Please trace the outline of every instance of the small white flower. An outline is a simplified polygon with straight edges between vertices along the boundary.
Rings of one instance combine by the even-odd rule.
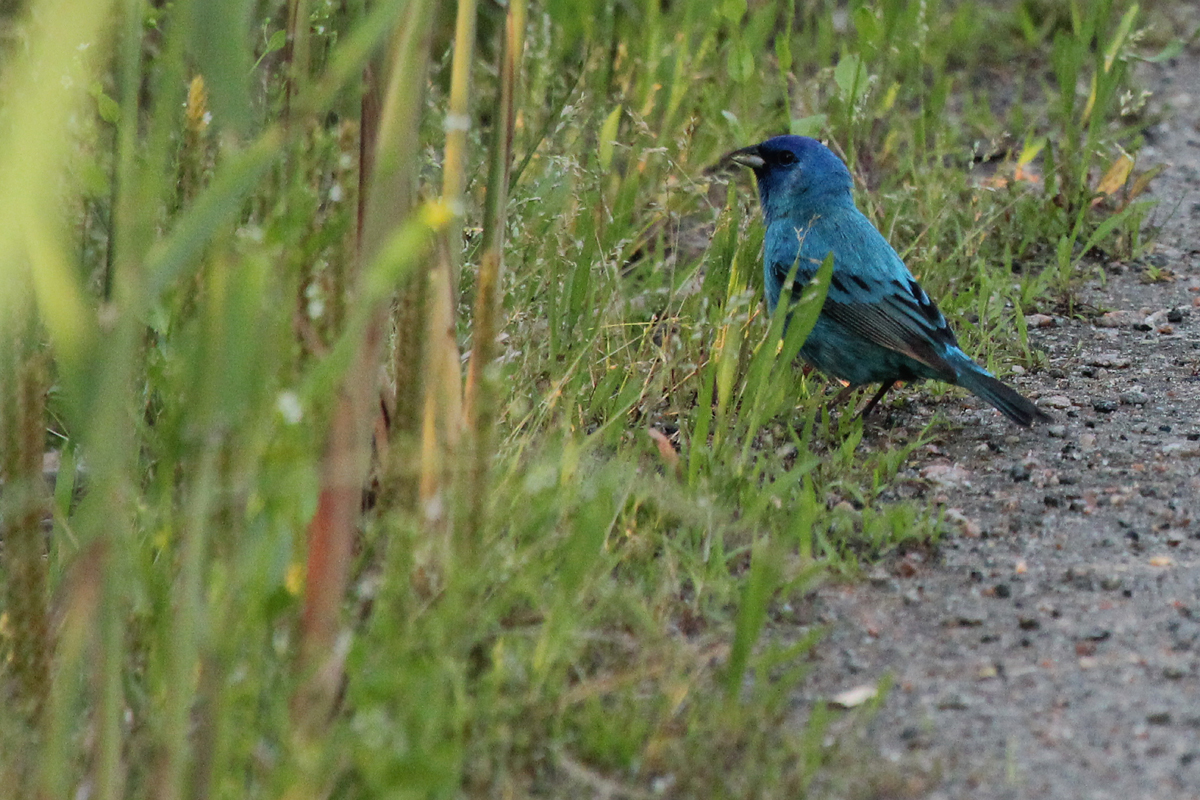
[[[237,235],[254,243],[261,243],[264,239],[264,231],[260,226],[254,225],[241,226],[237,231]]]
[[[295,392],[288,390],[280,393],[277,398],[276,404],[276,408],[287,423],[292,424],[297,424],[302,420],[303,412],[299,397]]]

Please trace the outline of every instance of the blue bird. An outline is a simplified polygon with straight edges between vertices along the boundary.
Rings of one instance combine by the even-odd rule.
[[[961,386],[988,402],[1016,424],[1028,427],[1035,421],[1048,421],[1051,417],[975,363],[960,347],[947,321],[887,241],[854,204],[850,171],[830,149],[812,138],[783,135],[728,154],[722,161],[749,167],[755,172],[765,226],[764,269],[767,305],[773,314],[789,271],[796,267],[793,297],[810,281],[828,254],[833,253],[834,265],[828,293],[819,318],[800,352],[818,370],[847,382],[852,387],[880,383],[884,384],[861,413],[868,414],[895,382],[934,379]]]

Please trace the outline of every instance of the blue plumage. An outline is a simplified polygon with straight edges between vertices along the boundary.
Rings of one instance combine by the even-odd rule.
[[[796,266],[795,294],[810,280],[829,253],[834,255],[834,267],[826,303],[800,354],[815,367],[854,386],[878,383],[884,384],[863,413],[867,413],[895,381],[937,379],[961,386],[981,397],[1020,426],[1050,419],[1047,415],[971,360],[960,348],[946,320],[900,259],[899,255],[854,204],[852,178],[844,163],[824,145],[808,137],[780,136],[729,154],[726,159],[755,170],[765,225],[764,272],[768,306],[773,313],[788,273]]]

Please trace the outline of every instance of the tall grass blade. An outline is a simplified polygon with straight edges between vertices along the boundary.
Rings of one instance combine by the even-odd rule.
[[[88,646],[92,643],[97,621],[103,606],[109,543],[98,538],[81,552],[63,581],[63,610],[54,653],[55,669],[48,677],[51,681],[49,704],[44,719],[41,746],[38,753],[37,776],[41,797],[65,797],[71,794],[71,778],[76,772],[71,765],[78,755],[75,751],[77,718],[80,696],[86,683]],[[26,792],[23,796],[32,796],[34,792]]]
[[[749,662],[752,649],[758,640],[766,621],[768,606],[779,584],[779,566],[777,558],[770,552],[769,539],[763,538],[755,542],[752,551],[750,568],[742,594],[735,627],[733,644],[722,676],[725,692],[730,699],[734,699],[740,691]]]
[[[196,67],[209,86],[214,123],[239,135],[248,132],[251,119],[250,77],[252,62],[250,47],[251,16],[255,3],[250,0],[207,0],[207,2],[189,2],[176,5],[177,12],[191,14],[191,48],[195,54]]]

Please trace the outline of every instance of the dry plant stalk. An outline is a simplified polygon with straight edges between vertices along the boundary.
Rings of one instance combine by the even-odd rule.
[[[424,90],[430,44],[433,2],[422,0],[407,7],[409,56],[396,55],[379,127],[374,166],[363,229],[364,252],[371,251],[371,237],[386,235],[386,227],[372,232],[372,220],[384,209],[390,209],[399,223],[417,206],[419,122],[424,103]],[[383,466],[384,479],[383,506],[415,512],[418,500],[420,440],[423,423],[427,321],[427,270],[419,269],[409,273],[400,289],[391,319],[394,333],[393,370],[396,390],[392,398],[387,458]]]
[[[500,65],[500,90],[497,103],[486,199],[483,240],[483,254],[477,280],[473,330],[473,347],[468,367],[465,404],[468,429],[471,435],[473,449],[468,491],[470,503],[466,528],[468,543],[464,549],[468,552],[477,544],[482,533],[490,450],[497,411],[496,386],[486,373],[496,357],[495,341],[499,331],[500,293],[503,265],[504,234],[515,125],[515,101],[517,73],[523,50],[526,10],[525,0],[512,0],[508,5]]]
[[[287,41],[285,57],[287,67],[287,78],[285,102],[283,110],[283,117],[286,122],[290,122],[291,110],[296,97],[304,92],[308,79],[310,66],[310,49],[309,0],[288,0]]]
[[[308,555],[301,635],[300,667],[305,678],[295,698],[294,709],[301,729],[311,732],[320,727],[331,711],[342,673],[337,643],[342,602],[346,592],[351,555],[361,509],[362,493],[369,468],[371,433],[379,398],[379,372],[387,311],[385,304],[373,310],[358,351],[335,402],[322,468],[318,507],[308,531]],[[358,274],[360,289],[366,274],[363,267],[377,259],[392,231],[407,219],[415,206],[416,142],[429,49],[429,30],[433,4],[430,0],[409,3],[395,34],[390,72],[376,127],[368,116],[373,95],[369,89],[365,98],[362,136],[364,159],[360,179],[367,190],[360,194]],[[420,375],[420,349],[411,367]]]
[[[69,795],[68,778],[72,773],[68,766],[73,755],[71,730],[77,725],[78,703],[83,687],[77,676],[84,671],[89,647],[93,641],[106,598],[105,584],[110,582],[105,573],[112,567],[110,541],[98,536],[73,560],[61,582],[59,591],[61,597],[54,669],[48,706],[44,718],[42,746],[37,754],[40,790],[36,797],[65,797]],[[117,796],[101,782],[99,796],[104,798]],[[32,791],[25,796],[35,796]]]
[[[182,207],[190,204],[204,187],[205,176],[210,166],[208,152],[209,130],[209,114],[208,93],[203,76],[195,75],[190,81],[186,101],[179,161],[180,165],[178,182],[179,202]]]
[[[7,613],[11,636],[11,665],[21,691],[21,700],[32,724],[38,719],[45,704],[49,685],[49,655],[51,648],[47,606],[47,566],[42,522],[48,507],[42,471],[45,433],[46,356],[38,344],[36,324],[20,313],[13,321],[21,329],[4,343],[4,367],[0,375],[0,474],[3,478],[3,509],[0,513],[0,533],[7,576]]]
[[[469,128],[470,77],[476,28],[476,0],[458,0],[448,113],[445,122],[446,138],[444,158],[442,200],[454,217],[437,243],[437,255],[429,274],[427,292],[428,334],[426,344],[427,378],[425,396],[419,495],[425,520],[435,538],[443,560],[447,556],[445,495],[457,457],[463,422],[460,358],[455,331],[455,300],[459,273],[461,268],[467,135]]]

